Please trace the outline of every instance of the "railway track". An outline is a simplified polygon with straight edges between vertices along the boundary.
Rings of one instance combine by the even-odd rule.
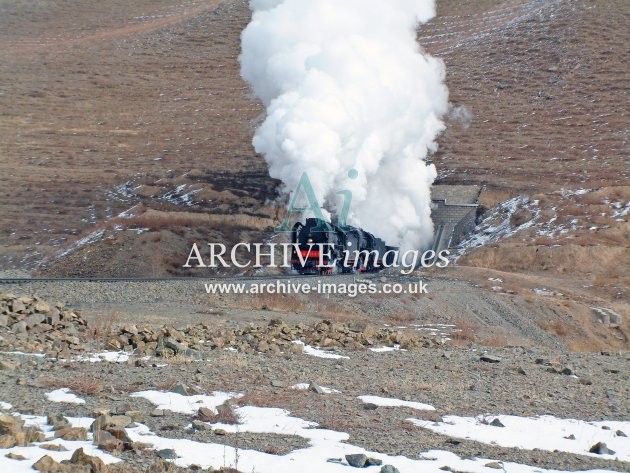
[[[0,278],[0,285],[39,283],[75,282],[80,283],[142,283],[171,282],[190,282],[211,281],[230,282],[237,281],[241,282],[258,281],[282,279],[298,279],[303,278],[324,277],[317,275],[284,274],[286,275],[260,276],[230,277],[182,277],[160,278],[108,278],[96,277],[74,278],[70,277],[62,278]]]

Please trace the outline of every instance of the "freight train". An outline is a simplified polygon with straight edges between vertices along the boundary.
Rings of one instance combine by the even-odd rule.
[[[360,228],[352,227],[342,227],[314,218],[308,218],[304,224],[297,222],[292,229],[292,238],[293,248],[291,262],[292,268],[300,274],[323,274],[362,272],[377,272],[386,267],[390,267],[395,263],[394,259],[398,249],[387,245],[383,240]]]

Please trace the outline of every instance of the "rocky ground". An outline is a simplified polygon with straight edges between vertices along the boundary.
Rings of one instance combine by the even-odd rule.
[[[252,407],[286,409],[296,418],[318,423],[322,430],[348,433],[347,445],[386,457],[415,459],[425,451],[450,451],[462,459],[488,458],[478,469],[467,470],[440,464],[452,471],[510,471],[510,462],[551,470],[582,470],[629,471],[630,462],[607,455],[605,446],[583,454],[501,446],[435,432],[409,421],[437,423],[445,416],[480,416],[495,429],[509,428],[506,415],[527,417],[548,414],[564,419],[591,421],[630,421],[629,352],[574,353],[564,349],[526,346],[486,347],[409,330],[374,326],[363,321],[329,322],[314,319],[297,323],[279,312],[267,323],[222,324],[208,316],[208,323],[185,324],[177,329],[123,319],[106,326],[87,321],[77,312],[55,303],[26,296],[1,296],[0,400],[11,405],[0,418],[2,455],[13,466],[39,461],[39,471],[175,471],[174,460],[187,472],[210,466],[189,464],[176,438],[242,453],[241,463],[254,451],[279,459],[308,448],[311,441],[299,433],[260,431],[249,428],[244,414]],[[46,452],[33,459],[34,450],[15,450],[21,445],[39,445],[64,444],[66,463],[58,465],[53,458],[40,460]],[[147,446],[137,432],[139,423],[166,442]],[[24,426],[8,413],[42,416],[39,428]],[[435,410],[408,405],[384,407],[381,398],[418,402]],[[218,393],[237,393],[212,405],[194,403]],[[350,457],[331,464],[352,472],[352,463],[361,464],[364,458]],[[237,466],[239,456],[224,455],[224,459],[211,465],[216,468]],[[612,428],[617,441],[625,441],[623,429],[612,422],[601,434]],[[166,407],[145,393],[170,393]],[[368,471],[394,472],[386,464],[369,467]],[[365,395],[379,396],[376,401],[358,399]],[[599,437],[594,435],[591,446],[595,448]],[[20,453],[28,460],[13,459]]]

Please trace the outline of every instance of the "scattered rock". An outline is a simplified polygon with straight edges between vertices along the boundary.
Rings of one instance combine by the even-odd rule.
[[[226,401],[222,404],[216,407],[218,420],[219,418],[222,423],[233,424],[238,424],[238,417],[233,407],[230,403]]]
[[[617,435],[615,436],[623,437],[627,437],[627,436],[623,431],[619,430],[617,430],[615,434]]]
[[[503,465],[501,463],[497,462],[490,462],[484,465],[484,466],[488,468],[495,469],[503,469]]]
[[[11,435],[6,434],[4,435],[0,435],[0,449],[5,449],[14,447],[16,445],[16,441],[15,437]]]
[[[200,407],[197,414],[200,420],[208,422],[214,419],[215,415],[213,411],[211,409],[204,407]]]
[[[6,454],[5,457],[10,459],[22,461],[28,459],[22,455],[13,453],[14,452],[10,452]]]
[[[324,390],[316,383],[311,381],[309,384],[308,390],[317,394],[325,394]]]
[[[163,459],[168,460],[173,460],[178,458],[175,450],[173,449],[163,449],[158,451],[158,455]]]
[[[616,452],[608,448],[606,444],[602,442],[598,442],[589,449],[589,453],[593,453],[601,455],[614,455]]]
[[[108,432],[103,430],[99,430],[94,433],[94,444],[104,451],[111,452],[122,449],[123,445],[122,441],[118,439]]]
[[[190,395],[188,390],[186,386],[181,383],[177,383],[171,390],[171,392],[179,394],[183,396],[188,396]]]
[[[580,384],[589,386],[593,384],[592,378],[588,376],[583,376],[579,378],[579,382]]]
[[[60,414],[56,413],[51,413],[47,415],[47,424],[52,426],[53,430],[58,430],[62,428],[69,427],[71,426],[70,422],[65,417]]]
[[[31,426],[24,428],[24,422],[20,417],[4,414],[0,414],[0,448],[11,448],[15,446],[26,446],[33,442],[39,442],[44,440],[45,438],[44,434],[38,428]]]
[[[480,359],[481,361],[489,363],[500,363],[501,361],[502,360],[498,357],[489,354],[485,354],[480,357]]]
[[[497,427],[505,427],[505,425],[497,418],[495,418],[489,425]]]
[[[204,431],[212,430],[211,426],[204,422],[199,420],[193,420],[192,425],[193,430]]]
[[[350,454],[345,456],[346,460],[350,466],[357,468],[362,468],[366,467],[368,462],[368,458],[366,455],[362,454]]]
[[[87,429],[80,427],[65,427],[60,429],[55,432],[55,437],[70,441],[83,441],[87,440]]]
[[[115,427],[130,427],[134,422],[132,418],[126,415],[116,415],[114,416],[109,416],[108,421],[108,426]]]
[[[88,467],[92,473],[107,473],[109,470],[102,460],[98,457],[85,454],[82,448],[78,448],[73,454],[70,460],[61,463],[68,463],[78,465],[84,465]]]
[[[391,465],[386,465],[381,468],[380,473],[400,473],[400,471],[395,467]]]
[[[404,349],[439,347],[442,343],[434,337],[417,333],[410,333],[397,328],[368,326],[357,330],[353,324],[343,324],[326,321],[310,324],[288,325],[280,320],[275,319],[265,326],[256,326],[252,324],[244,328],[234,327],[214,327],[202,322],[179,331],[167,325],[156,329],[127,324],[107,336],[106,349],[117,351],[121,350],[134,351],[142,355],[168,357],[180,354],[188,358],[202,359],[200,340],[206,340],[202,347],[213,349],[233,348],[246,353],[264,352],[279,355],[283,353],[301,353],[304,346],[292,343],[298,339],[309,345],[324,347],[328,349],[358,349],[375,346],[399,346]],[[66,359],[87,350],[86,343],[81,343],[89,324],[78,313],[66,310],[59,304],[55,306],[40,299],[4,295],[5,299],[0,301],[0,331],[11,331],[17,334],[26,334],[26,339],[15,337],[0,340],[0,349],[17,350],[28,344],[32,351],[42,351],[53,357]],[[189,391],[178,388],[178,392]]]
[[[42,456],[36,463],[32,465],[32,468],[37,471],[47,473],[53,473],[57,471],[61,468],[60,464],[51,457],[47,455]]]
[[[13,371],[17,368],[17,364],[14,363],[9,361],[1,360],[0,361],[0,370]]]
[[[130,417],[133,422],[137,422],[142,423],[146,421],[146,416],[143,412],[139,411],[125,411],[125,416]]]
[[[68,449],[64,446],[60,444],[40,444],[39,447],[40,448],[51,451],[55,451],[59,452],[64,451],[68,451]]]
[[[27,326],[28,328],[26,321],[22,320],[13,324],[11,327],[11,331],[15,334],[19,334],[26,333],[27,331]]]

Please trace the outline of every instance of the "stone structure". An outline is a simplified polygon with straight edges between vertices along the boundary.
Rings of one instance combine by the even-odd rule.
[[[432,248],[436,252],[456,246],[474,230],[476,224],[477,202],[481,190],[479,186],[436,185],[432,189],[432,218],[434,225],[434,242]]]

